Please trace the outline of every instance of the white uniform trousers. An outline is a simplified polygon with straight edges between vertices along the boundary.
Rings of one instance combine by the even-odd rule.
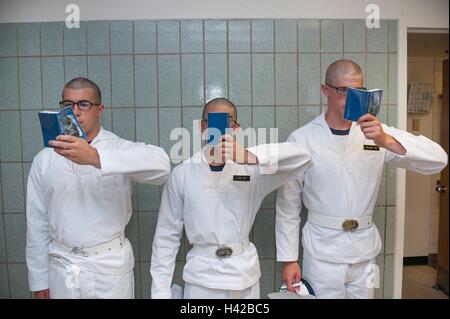
[[[379,287],[379,271],[374,259],[367,261],[354,264],[332,263],[316,259],[304,251],[302,271],[302,278],[309,282],[314,291],[315,296],[320,299],[373,299],[375,287]]]
[[[231,290],[213,289],[200,286],[192,284],[186,282],[184,290],[184,299],[260,299],[260,288],[259,281],[251,287],[241,290]]]
[[[132,271],[122,274],[106,274],[89,271],[78,266],[62,256],[55,256],[50,256],[49,265],[49,286],[51,299],[95,299],[99,298],[104,299],[134,299],[134,276]]]

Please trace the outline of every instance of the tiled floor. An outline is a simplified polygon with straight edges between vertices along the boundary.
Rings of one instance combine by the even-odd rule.
[[[432,288],[435,285],[436,271],[433,267],[426,265],[421,265],[417,266],[405,266],[403,269],[403,282],[402,299],[447,299],[449,298],[445,293],[440,290],[436,290]]]

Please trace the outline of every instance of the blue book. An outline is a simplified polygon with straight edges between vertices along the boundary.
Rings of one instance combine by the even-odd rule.
[[[344,119],[356,122],[362,116],[369,113],[375,116],[379,114],[381,104],[382,90],[380,89],[367,90],[352,88],[348,88],[347,91],[346,104],[344,114]]]
[[[220,142],[221,136],[225,135],[227,127],[229,129],[229,113],[223,112],[209,112],[208,115],[208,144],[216,145]]]
[[[65,108],[58,111],[42,111],[38,113],[41,126],[43,139],[44,143],[44,147],[52,147],[48,144],[49,140],[55,140],[58,135],[70,135],[86,139],[86,135],[82,129],[76,117],[73,112],[71,106]]]

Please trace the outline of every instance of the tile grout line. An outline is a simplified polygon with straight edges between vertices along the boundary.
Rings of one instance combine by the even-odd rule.
[[[296,94],[296,106],[295,104],[296,112],[296,129],[299,128],[300,124],[300,113],[299,108],[300,104],[299,99],[299,37],[298,24],[298,20],[294,20],[295,22],[295,34],[296,38],[295,39],[296,43],[295,52],[295,61],[296,65],[295,70],[295,80],[296,86],[295,84]]]
[[[21,115],[21,100],[20,93],[19,60],[19,43],[18,28],[16,28],[16,58],[17,68],[18,90],[19,114],[19,129],[21,137],[21,161],[23,161],[23,147],[22,138]],[[4,227],[5,229],[4,233],[5,241],[5,250],[7,267],[8,284],[8,288],[9,298],[11,298],[12,293],[11,280],[11,276],[9,260],[8,255],[7,238],[6,233],[6,218],[4,206],[5,206],[4,199],[4,195],[2,196],[3,212]],[[3,195],[4,188],[2,184],[2,194]],[[3,173],[2,175],[2,182],[3,180]],[[22,189],[23,187],[23,180],[22,182]],[[2,169],[4,166],[2,163]],[[23,170],[22,175],[23,177]]]
[[[156,67],[156,142],[159,147],[161,146],[160,129],[160,110],[159,77],[159,26],[159,22],[158,21],[154,21],[155,29],[155,49],[156,57],[155,61]],[[158,186],[158,195],[160,199],[162,195],[161,189],[163,188],[160,186]]]
[[[88,22],[87,22],[84,24],[85,28],[85,56],[86,73],[86,78],[88,78],[88,31],[87,33],[88,26]]]
[[[64,82],[63,86],[66,82],[66,63],[65,44],[65,33],[66,27],[64,24],[62,32],[62,54],[63,70],[63,76],[64,80],[62,81]]]
[[[113,68],[112,61],[112,32],[111,21],[108,21],[109,31],[108,30],[109,40],[109,69],[110,77],[109,81],[110,91],[110,108],[111,110],[110,115],[111,131],[114,132],[114,118],[113,114],[114,112],[113,91],[113,87],[112,83],[113,79],[113,75],[112,68]]]
[[[203,89],[203,100],[205,105],[208,101],[209,103],[207,96],[207,91],[206,86],[207,88],[206,75],[206,57],[205,50],[206,52],[205,35],[205,21],[206,20],[202,19],[202,45],[203,65],[203,84],[204,82]]]
[[[135,40],[135,22],[133,21],[131,22],[132,28],[132,50],[133,72],[133,99],[134,109],[133,107],[134,115],[134,140],[137,141],[137,134],[136,101],[136,63]],[[140,268],[141,244],[140,236],[139,207],[139,199],[138,184],[134,183],[135,186],[131,188],[134,188],[136,201],[136,209],[133,208],[133,212],[136,216],[137,228],[137,248],[138,252],[133,271],[133,274],[136,267],[136,260],[139,268],[139,282],[142,282],[142,272]],[[139,285],[139,298],[142,298],[142,285]],[[135,283],[134,290],[136,290],[136,285]],[[132,205],[133,207],[133,200]]]
[[[255,20],[250,19],[249,21],[250,35],[249,39],[250,43],[250,126],[253,127],[254,125],[253,121],[254,121],[254,114],[253,106],[254,102],[253,93],[253,46],[253,21]]]
[[[322,79],[322,24],[323,20],[319,19],[318,21],[319,25],[319,70],[319,85],[322,85],[324,79]],[[319,91],[320,113],[322,113],[324,110],[322,93],[320,89]]]
[[[273,35],[272,44],[272,48],[273,54],[272,52],[273,58],[272,56],[273,76],[273,100],[272,98],[273,108],[274,120],[272,124],[273,124],[274,129],[276,127],[277,119],[277,104],[276,91],[277,87],[276,82],[276,76],[277,72],[276,63],[276,49],[275,30],[276,24],[275,20],[272,20],[272,37]],[[270,127],[269,129],[269,136],[270,134]],[[278,139],[278,134],[277,135],[277,141]],[[277,131],[278,132],[278,128]]]
[[[60,57],[85,57],[87,54],[57,54],[53,55],[45,54],[39,55],[21,55],[20,58],[34,58],[43,57],[47,58]],[[93,57],[106,57],[111,55],[114,56],[129,56],[131,53],[115,53],[111,54],[105,53],[89,53],[88,56]],[[388,52],[372,51],[345,51],[345,53],[352,54],[372,53],[373,54],[385,54]],[[226,51],[219,51],[217,52],[208,52],[208,54],[215,55],[223,55],[227,53]],[[155,56],[159,54],[155,53],[136,53],[137,55],[144,56]],[[319,54],[323,52],[317,51],[311,51],[307,52],[299,51],[299,53],[306,54]],[[178,55],[181,53],[175,53],[166,52],[158,55],[165,55],[169,56]],[[234,51],[230,53],[239,54],[250,55],[250,52]],[[341,54],[343,51],[331,51],[327,52],[322,53],[329,54]],[[255,52],[262,55],[266,55],[273,54],[273,52],[266,51],[264,52]],[[187,51],[182,54],[201,54],[202,52]],[[19,56],[0,56],[0,59],[15,58]],[[285,55],[291,54],[294,52],[277,52],[278,54]],[[388,53],[393,54],[398,53],[395,51],[394,51]]]
[[[43,88],[44,84],[43,77],[43,67],[42,48],[42,30],[43,24],[41,23],[39,23],[39,49],[40,57],[39,55],[40,67],[40,74],[41,86],[40,84],[41,92],[41,109],[44,109],[44,92]]]
[[[297,117],[297,128],[299,127],[300,123],[300,107],[299,109],[300,103],[300,96],[299,89],[300,83],[299,79],[300,73],[299,71],[300,65],[299,66],[300,60],[299,39],[300,35],[299,28],[299,23],[297,19],[296,22],[296,93]]]
[[[226,52],[227,50],[226,57],[226,62],[227,68],[226,72],[227,80],[227,92],[226,96],[230,101],[230,60],[229,37],[229,20],[227,19],[225,20],[226,36]],[[236,121],[237,119],[237,113],[236,115]]]
[[[183,20],[179,19],[177,24],[178,26],[178,35],[179,33],[178,42],[179,62],[179,73],[180,93],[180,103],[179,101],[180,107],[179,105],[180,111],[180,128],[184,128],[184,113],[183,92],[183,80],[182,71],[183,65],[182,56],[183,56],[181,48],[182,47],[181,42],[182,32],[181,28],[181,24]],[[182,153],[183,151],[183,145],[182,147]],[[170,155],[170,150],[169,153]]]

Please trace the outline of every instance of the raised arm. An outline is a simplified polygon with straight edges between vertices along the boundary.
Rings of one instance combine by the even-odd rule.
[[[170,171],[170,161],[168,156],[164,150],[159,147],[138,142],[133,142],[122,140],[120,147],[113,149],[97,149],[100,160],[100,170],[102,176],[121,174],[130,175],[133,180],[143,183],[155,184],[159,185],[164,183],[168,178]]]
[[[422,135],[416,136],[408,132],[383,125],[383,128],[385,132],[394,138],[405,148],[406,152],[403,156],[390,151],[386,151],[385,162],[396,167],[403,168],[426,175],[439,173],[447,164],[448,156],[440,145]]]
[[[365,114],[357,121],[362,131],[367,139],[373,140],[376,145],[385,149],[385,162],[400,168],[404,168],[413,171],[426,175],[438,173],[447,165],[448,156],[442,148],[436,143],[422,135],[416,136],[408,132],[401,130],[382,124],[378,118],[370,114]]]
[[[131,175],[132,179],[138,182],[162,185],[166,180],[170,171],[170,161],[167,155],[163,149],[159,147],[138,142],[133,142],[121,139],[118,139],[116,144],[111,148],[96,148],[92,146],[84,139],[68,135],[59,135],[56,140],[48,142],[54,147],[54,151],[60,155],[65,157],[75,163],[81,165],[90,165],[96,167],[99,176],[103,176],[120,174]]]
[[[310,164],[311,156],[308,150],[296,143],[286,142],[287,143],[271,144],[264,144],[249,148],[248,151],[255,155],[258,159],[258,187],[262,195],[264,196],[275,190],[282,185],[290,181],[297,179],[301,179],[305,171]]]

